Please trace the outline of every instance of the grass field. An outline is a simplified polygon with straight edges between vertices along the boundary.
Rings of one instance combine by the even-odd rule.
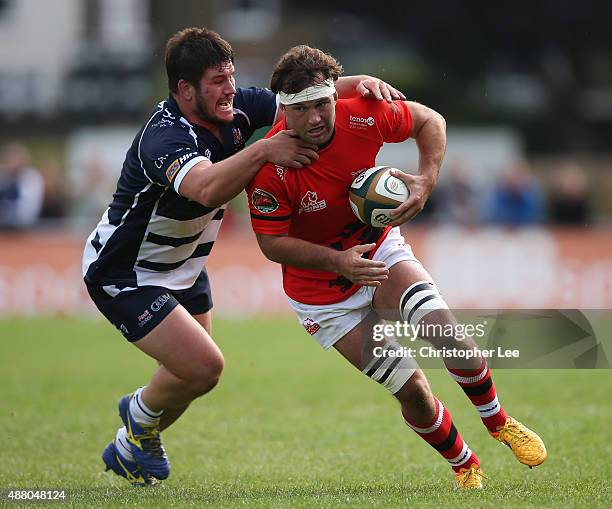
[[[155,366],[104,322],[62,319],[0,320],[0,488],[63,488],[69,491],[70,500],[45,506],[92,507],[437,507],[612,507],[612,407],[610,395],[612,371],[495,371],[495,379],[501,399],[509,411],[541,434],[549,448],[549,461],[533,471],[517,463],[508,449],[488,437],[468,400],[442,370],[427,370],[433,389],[452,411],[457,427],[480,458],[489,479],[486,489],[478,493],[453,491],[451,470],[443,460],[403,424],[396,402],[381,387],[359,374],[334,352],[325,352],[291,319],[279,321],[214,322],[214,334],[226,356],[226,370],[219,388],[195,403],[183,419],[163,435],[173,468],[172,477],[161,486],[150,489],[134,489],[112,474],[102,472],[101,451],[120,425],[115,406],[119,397],[143,383]],[[18,506],[3,500],[0,505]]]

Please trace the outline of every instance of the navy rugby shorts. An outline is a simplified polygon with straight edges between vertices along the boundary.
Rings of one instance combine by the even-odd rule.
[[[192,315],[202,314],[212,309],[213,305],[209,280],[205,268],[200,274],[192,287],[184,290],[172,290],[159,286],[145,286],[130,290],[123,290],[113,297],[103,289],[101,284],[86,281],[87,290],[98,309],[124,336],[130,342],[134,342],[142,338],[154,329],[179,303]]]

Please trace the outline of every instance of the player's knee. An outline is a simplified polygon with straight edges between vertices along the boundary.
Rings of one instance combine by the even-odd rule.
[[[427,331],[420,327],[424,318],[427,317],[427,322],[431,321],[432,317],[437,316],[441,316],[446,317],[449,308],[434,284],[428,281],[419,281],[408,287],[400,298],[399,309],[400,314],[405,321],[420,329],[419,336],[423,337],[427,335]]]
[[[209,361],[208,366],[208,371],[207,375],[209,382],[215,386],[219,381],[224,368],[225,362],[223,355],[219,350],[214,357]]]
[[[189,378],[189,382],[193,389],[194,395],[199,396],[208,392],[216,386],[220,380],[224,367],[224,358],[220,350],[205,356],[196,363]]]

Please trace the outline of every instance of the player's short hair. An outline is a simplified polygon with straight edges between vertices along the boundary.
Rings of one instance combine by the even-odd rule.
[[[310,85],[321,83],[331,77],[334,81],[343,73],[343,68],[335,58],[319,49],[304,45],[299,45],[288,50],[279,60],[274,68],[270,83],[270,88],[274,93],[283,92],[293,94],[298,93]]]
[[[166,43],[165,56],[165,61],[169,90],[175,93],[178,91],[178,83],[182,78],[195,86],[198,85],[206,69],[219,67],[226,63],[234,61],[233,49],[230,44],[226,41],[216,32],[205,28],[191,27],[182,30],[173,35]]]

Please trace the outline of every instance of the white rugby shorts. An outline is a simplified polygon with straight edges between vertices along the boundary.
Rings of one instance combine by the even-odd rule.
[[[336,303],[324,305],[313,305],[301,303],[288,297],[289,304],[297,314],[300,323],[319,343],[325,349],[329,349],[356,326],[365,319],[372,309],[372,301],[376,287],[362,286],[357,292],[346,299]],[[420,263],[413,254],[411,247],[407,244],[398,227],[393,227],[374,255],[373,260],[386,262],[387,269],[402,261],[413,261]]]

